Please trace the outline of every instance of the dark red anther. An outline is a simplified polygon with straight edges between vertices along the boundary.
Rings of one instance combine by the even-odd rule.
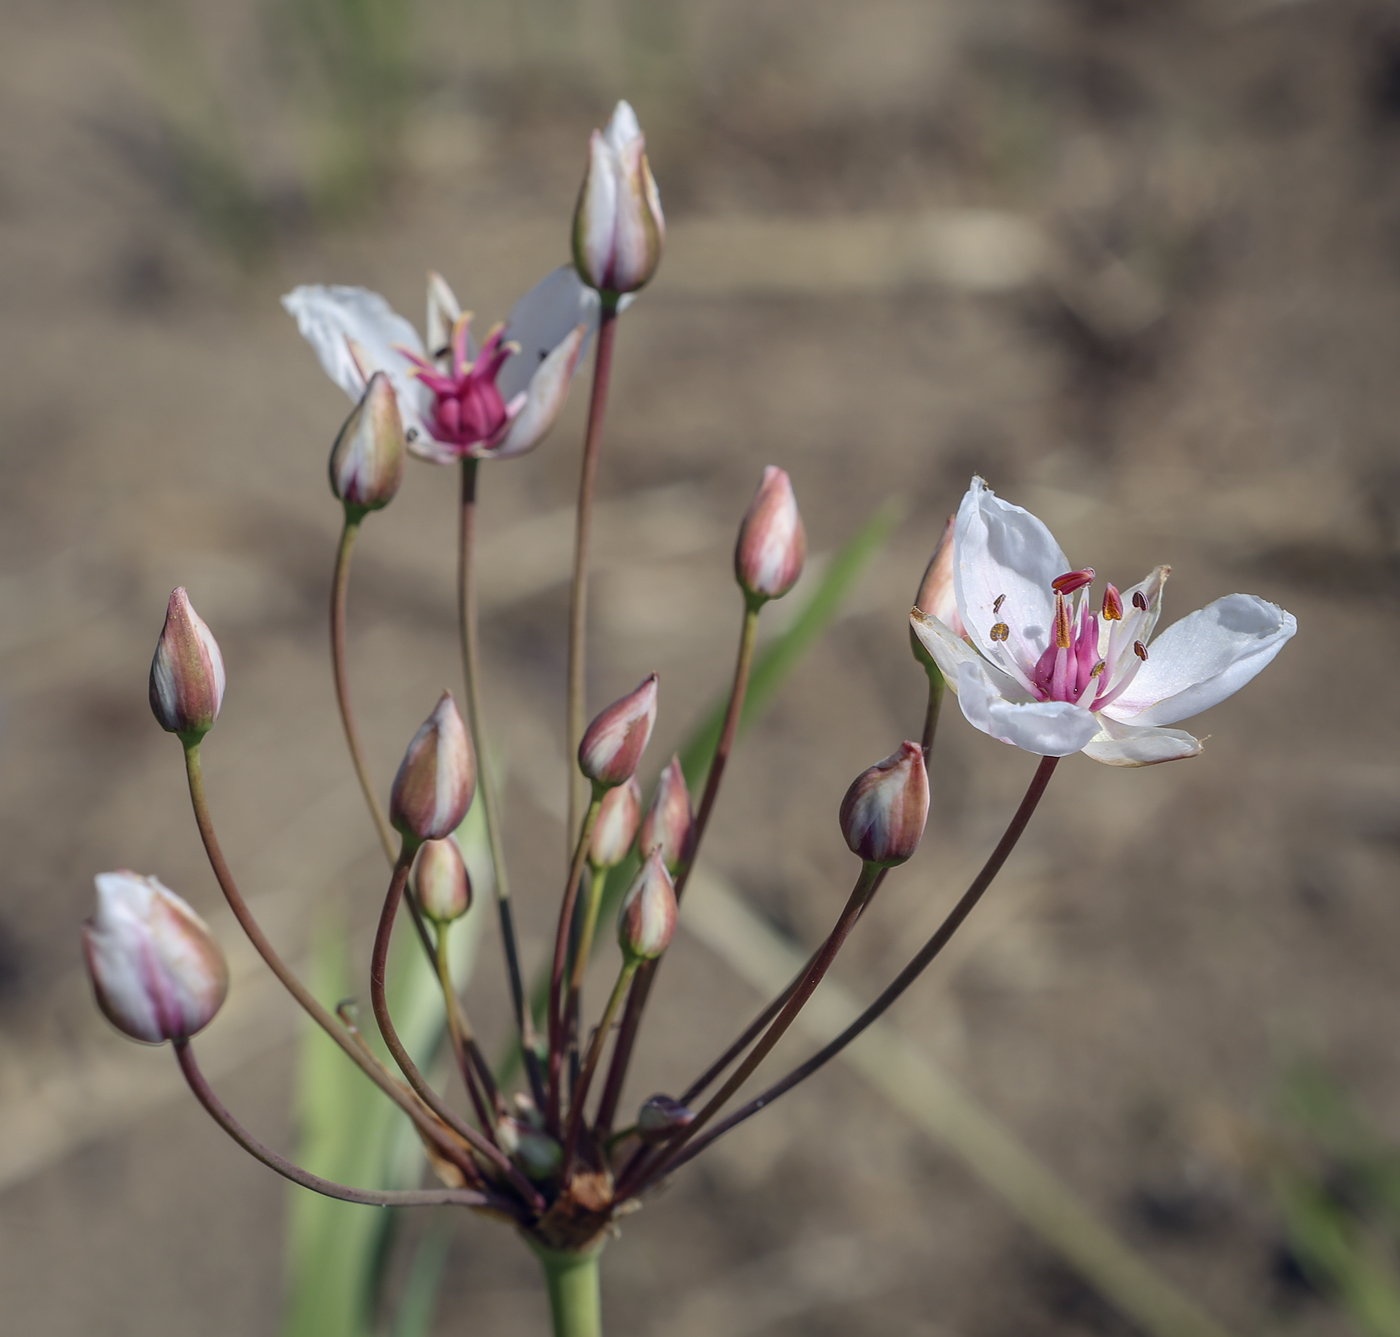
[[[1051,584],[1052,589],[1058,594],[1069,594],[1092,583],[1095,577],[1095,572],[1093,568],[1085,568],[1065,573],[1054,579]]]

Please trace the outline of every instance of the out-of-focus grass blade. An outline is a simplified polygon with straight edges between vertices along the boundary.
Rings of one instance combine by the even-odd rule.
[[[452,1236],[452,1221],[440,1214],[426,1229],[417,1244],[398,1305],[396,1318],[391,1330],[392,1337],[429,1337],[435,1312],[438,1292],[446,1264]]]
[[[297,1083],[298,1163],[325,1177],[363,1187],[408,1187],[419,1181],[424,1163],[419,1143],[408,1122],[318,1028],[309,1026],[302,1047]],[[293,1187],[290,1202],[288,1285],[283,1337],[369,1337],[395,1212],[333,1200]],[[388,972],[389,1004],[404,1042],[425,1070],[444,1033],[444,1015],[438,986],[410,925],[404,922],[395,936]],[[461,986],[467,980],[479,928],[490,908],[493,891],[480,804],[474,807],[458,836],[477,891],[477,907],[455,927],[451,938],[455,980]],[[366,989],[364,977],[350,974],[343,924],[325,925],[316,937],[310,986],[329,1005]],[[366,999],[360,1026],[385,1058]]]
[[[887,539],[905,511],[902,501],[892,497],[882,504],[851,539],[828,561],[813,592],[787,626],[756,653],[740,724],[740,736],[762,715],[784,680],[839,613],[854,584]],[[681,762],[693,795],[699,795],[720,735],[728,697],[727,687],[680,749]],[[635,852],[609,874],[598,922],[609,923],[640,864]],[[548,972],[544,968],[536,975],[531,991],[531,1004],[536,1021],[542,1020],[548,997]],[[516,1048],[502,1059],[499,1069],[503,1082],[513,1076],[520,1058]],[[595,939],[595,952],[614,939],[611,933],[599,932]]]

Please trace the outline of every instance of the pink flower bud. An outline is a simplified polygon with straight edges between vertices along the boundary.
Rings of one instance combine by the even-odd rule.
[[[643,286],[653,275],[661,258],[665,228],[658,192],[645,153],[645,141],[630,104],[619,101],[607,129],[591,134],[589,162],[576,208],[573,230],[573,252],[578,275],[587,286],[609,293],[629,293]]]
[[[956,516],[950,516],[923,576],[914,604],[924,614],[937,618],[961,637],[967,634],[958,610],[954,589],[954,531]]]
[[[674,756],[660,776],[652,804],[642,822],[639,843],[642,850],[660,846],[664,863],[673,874],[683,865],[689,862],[693,848],[693,813],[688,789],[678,756]]]
[[[631,961],[654,959],[663,953],[673,937],[678,913],[674,884],[662,860],[660,850],[652,849],[624,896],[619,912],[618,937],[624,956]]]
[[[788,474],[776,466],[767,466],[758,490],[741,524],[735,552],[735,571],[737,580],[750,599],[762,601],[780,597],[790,590],[801,574],[806,553],[806,537]]]
[[[393,385],[386,373],[379,371],[373,374],[363,395],[337,436],[329,461],[330,484],[334,495],[353,511],[363,512],[381,508],[393,499],[402,481],[406,451],[404,430]]]
[[[645,1141],[660,1141],[676,1130],[688,1126],[696,1117],[695,1112],[667,1095],[659,1094],[651,1097],[640,1107],[637,1120],[637,1132]]]
[[[584,775],[596,784],[607,787],[621,785],[633,775],[652,733],[657,711],[657,675],[653,673],[632,692],[610,705],[595,718],[584,734],[578,753],[579,765]]]
[[[152,662],[149,684],[149,698],[154,715],[163,728],[187,740],[199,738],[211,728],[220,712],[226,681],[221,653],[212,633],[193,608],[183,587],[174,590],[169,600],[165,623]]]
[[[440,840],[452,833],[465,816],[476,790],[476,768],[471,742],[451,692],[445,692],[408,747],[393,784],[390,806],[390,821],[403,835],[421,840]]]
[[[623,861],[632,847],[641,818],[641,790],[634,776],[625,783],[608,790],[602,800],[590,847],[589,862],[597,869],[612,868]]]
[[[921,746],[906,741],[894,754],[859,775],[845,795],[840,808],[840,825],[849,848],[866,862],[893,867],[909,859],[917,848],[927,820],[929,801],[927,778]]]
[[[424,915],[438,924],[446,924],[464,915],[472,904],[472,888],[465,864],[454,838],[450,837],[425,841],[418,856],[415,874],[416,893]]]
[[[155,879],[123,870],[97,875],[97,915],[83,923],[84,954],[98,1004],[109,1020],[131,1038],[148,1043],[187,1038],[204,1028],[222,1005],[228,990],[228,967],[206,924],[186,902]]]

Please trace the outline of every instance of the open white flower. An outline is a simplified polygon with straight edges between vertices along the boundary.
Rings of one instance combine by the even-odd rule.
[[[1197,714],[1227,698],[1259,673],[1297,629],[1293,615],[1253,595],[1230,594],[1178,621],[1152,640],[1169,567],[1159,566],[1139,584],[1121,592],[1109,583],[1096,610],[1090,599],[1094,569],[1073,570],[1046,526],[1027,511],[1000,500],[976,477],[959,508],[954,531],[954,589],[966,637],[916,608],[910,615],[914,631],[938,665],[970,723],[994,737],[1039,755],[1062,756],[1078,751],[1109,765],[1142,766],[1199,754],[1202,744],[1185,731],[1163,727]]]
[[[463,313],[451,289],[437,273],[428,275],[427,341],[377,293],[355,286],[302,285],[281,299],[329,376],[357,403],[375,371],[386,372],[395,389],[410,451],[435,463],[450,463],[463,457],[504,458],[528,451],[544,437],[557,417],[590,332],[599,323],[599,295],[581,282],[571,265],[551,272],[515,304],[508,322],[493,329],[478,350],[470,331],[471,313]]]

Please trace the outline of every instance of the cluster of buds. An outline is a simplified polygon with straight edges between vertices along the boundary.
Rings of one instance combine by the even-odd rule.
[[[450,287],[430,275],[426,342],[376,294],[353,288],[301,287],[284,299],[329,372],[356,401],[329,457],[330,488],[345,510],[331,603],[334,681],[349,750],[392,869],[368,975],[375,1022],[404,1079],[392,1076],[366,1048],[347,1009],[334,1017],[288,969],[254,919],[219,848],[200,775],[200,750],[222,707],[226,675],[219,647],[182,588],[172,593],[149,676],[150,705],[161,726],[181,739],[198,827],[222,891],[259,952],[305,1010],[410,1119],[444,1188],[379,1193],[320,1180],[259,1144],[217,1100],[195,1065],[190,1039],[213,1019],[229,988],[226,963],[203,920],[156,879],[122,871],[98,876],[98,912],[83,928],[87,963],[100,1008],[123,1033],[146,1043],[172,1042],[198,1099],[245,1148],[298,1184],[358,1202],[454,1202],[510,1219],[545,1259],[592,1257],[616,1219],[686,1160],[816,1070],[887,1008],[941,949],[999,870],[1061,757],[1076,750],[1113,765],[1144,765],[1200,751],[1191,735],[1164,727],[1220,700],[1261,670],[1293,632],[1291,616],[1247,595],[1219,601],[1153,639],[1167,568],[1091,604],[1092,568],[1071,568],[1042,524],[975,481],[928,563],[911,616],[913,644],[930,686],[922,743],[907,742],[853,780],[839,806],[839,828],[860,867],[836,924],[792,983],[680,1096],[652,1095],[624,1128],[617,1114],[654,977],[676,932],[680,906],[740,730],[762,609],[795,587],[806,562],[806,534],[788,473],[769,465],[738,530],[733,566],[744,613],[735,675],[696,807],[678,754],[660,772],[649,804],[637,776],[658,718],[656,673],[582,725],[584,617],[571,618],[569,749],[591,791],[586,816],[571,819],[569,859],[546,990],[524,986],[498,817],[483,739],[473,581],[476,464],[535,446],[555,420],[588,336],[600,329],[586,460],[595,463],[617,314],[658,269],[665,223],[635,114],[620,102],[606,130],[594,132],[573,226],[574,266],[548,275],[478,347]],[[1030,790],[998,847],[953,913],[875,1003],[820,1054],[733,1113],[722,1110],[790,1027],[890,872],[916,855],[929,815],[928,761],[945,683],[975,727],[1042,757]],[[462,467],[460,587],[467,721],[447,690],[407,746],[384,807],[360,746],[347,684],[345,615],[351,544],[363,517],[394,499],[409,453]],[[451,975],[448,934],[473,908],[472,884],[456,833],[481,794],[525,1090],[507,1093],[477,1044]],[[473,1113],[463,1115],[429,1084],[397,1036],[384,985],[391,937],[405,896],[443,997],[448,1034]],[[582,990],[610,889],[621,961],[609,999],[590,1028]],[[582,610],[593,467],[583,469],[573,607]]]

